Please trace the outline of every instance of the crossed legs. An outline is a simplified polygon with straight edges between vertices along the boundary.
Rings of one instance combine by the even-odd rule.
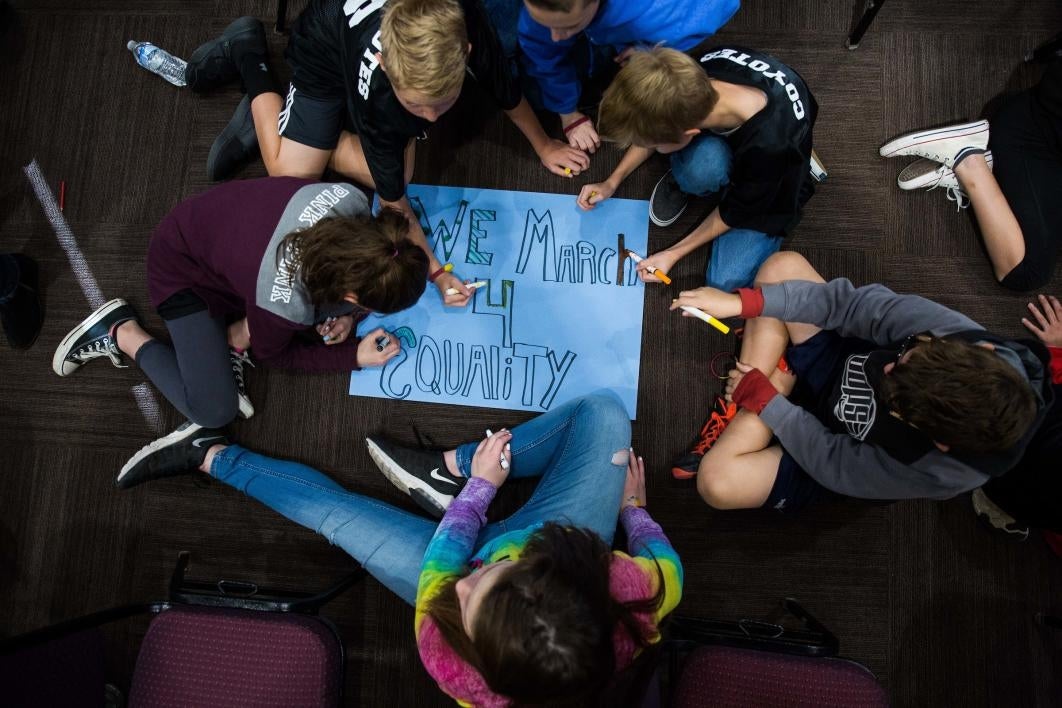
[[[718,509],[758,508],[766,501],[774,485],[782,452],[781,446],[771,443],[773,433],[755,414],[740,410],[701,461],[697,476],[697,491],[709,505]],[[768,317],[760,317],[746,321],[740,356],[741,361],[764,372],[783,395],[788,395],[795,381],[792,375],[779,370],[776,365],[790,344],[802,344],[820,331],[816,326],[800,323],[791,323]],[[756,285],[792,280],[825,282],[804,257],[794,252],[780,252],[769,257],[757,272]]]

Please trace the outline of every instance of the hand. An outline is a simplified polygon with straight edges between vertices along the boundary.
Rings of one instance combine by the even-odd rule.
[[[725,390],[725,400],[732,403],[732,394],[746,374],[755,369],[754,368],[739,361],[735,363],[735,368],[730,371]]]
[[[353,328],[353,317],[348,315],[337,317],[329,317],[325,322],[318,325],[314,328],[322,337],[325,345],[328,346],[339,344],[343,342],[347,339]]]
[[[550,171],[559,176],[574,177],[589,167],[590,161],[586,153],[579,149],[554,139],[550,139],[543,149],[538,153],[543,165]]]
[[[628,467],[621,505],[621,510],[629,506],[642,507],[646,505],[646,498],[644,468],[644,459],[635,455],[633,448],[629,448]]]
[[[1062,347],[1062,305],[1055,296],[1045,296],[1041,294],[1038,297],[1042,311],[1036,307],[1035,302],[1029,302],[1027,306],[1039,325],[1034,324],[1027,318],[1022,318],[1021,323],[1039,338],[1046,346],[1055,347]]]
[[[505,429],[501,429],[480,442],[473,457],[471,467],[471,476],[482,478],[491,483],[494,487],[499,487],[504,483],[508,476],[511,463],[510,442],[513,434]]]
[[[577,198],[577,205],[584,210],[590,210],[613,195],[615,189],[610,182],[606,181],[607,182],[587,184],[582,187]]]
[[[636,47],[630,46],[623,50],[614,58],[614,62],[621,65],[625,65],[628,60],[632,54],[636,51],[638,51]]]
[[[663,250],[646,258],[641,262],[636,265],[636,271],[643,283],[654,283],[658,284],[663,282],[649,271],[650,268],[655,268],[665,274],[669,273],[680,258],[669,251]]]
[[[382,328],[377,328],[366,334],[359,343],[357,349],[357,357],[358,365],[363,368],[381,366],[398,354],[401,350],[401,344],[399,339]],[[387,336],[388,342],[381,351],[377,351],[376,339],[381,336]]]
[[[453,307],[462,307],[467,305],[474,291],[470,289],[455,274],[444,272],[436,278],[434,282],[441,294],[445,305]],[[456,294],[450,295],[446,294],[448,289],[454,289],[458,291]]]
[[[670,306],[670,310],[675,310],[684,305],[700,309],[718,319],[723,319],[738,316],[742,308],[740,296],[736,294],[706,286],[692,290],[680,292],[679,297],[673,300]],[[682,311],[683,316],[691,316],[686,311]]]
[[[600,139],[591,120],[587,120],[571,130],[565,133],[567,140],[571,146],[593,154],[600,145]],[[578,111],[568,114],[562,114],[561,119],[563,128],[567,129],[570,124],[587,117]]]

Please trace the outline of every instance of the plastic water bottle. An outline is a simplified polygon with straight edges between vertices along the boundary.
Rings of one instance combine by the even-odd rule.
[[[127,47],[133,54],[138,64],[144,68],[160,76],[172,84],[181,87],[186,86],[185,71],[187,62],[170,54],[164,50],[149,42],[138,42],[131,40],[127,43]]]

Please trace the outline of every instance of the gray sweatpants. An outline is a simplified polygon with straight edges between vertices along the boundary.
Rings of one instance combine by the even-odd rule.
[[[226,324],[221,318],[212,317],[206,309],[165,322],[171,337],[172,345],[153,339],[139,349],[135,361],[170,403],[191,421],[205,427],[216,428],[226,425],[236,417],[238,410],[237,388],[231,367]]]

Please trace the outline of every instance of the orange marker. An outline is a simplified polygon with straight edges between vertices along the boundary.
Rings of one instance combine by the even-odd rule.
[[[647,269],[647,271],[665,284],[670,285],[672,282],[670,278],[662,271],[652,266]],[[626,251],[630,257],[635,263],[639,263],[643,261],[641,257],[632,251]]]

